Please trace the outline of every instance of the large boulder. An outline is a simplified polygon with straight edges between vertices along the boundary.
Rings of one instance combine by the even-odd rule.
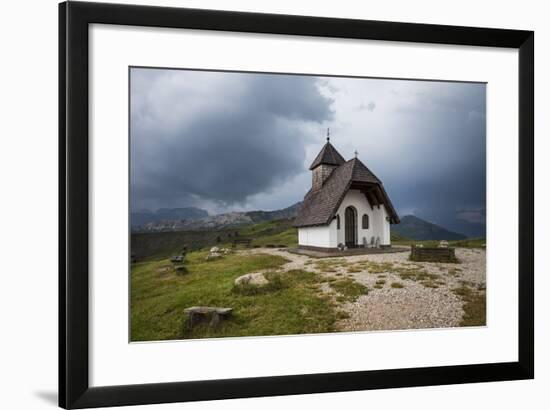
[[[190,330],[197,325],[201,323],[208,323],[210,327],[215,328],[219,326],[222,321],[228,319],[232,312],[233,308],[228,308],[201,306],[194,306],[184,310],[187,315],[187,329]]]
[[[220,253],[216,252],[212,252],[208,254],[205,259],[206,261],[210,261],[218,259],[222,257],[222,255]]]
[[[256,273],[251,273],[240,276],[236,278],[234,282],[235,286],[242,286],[249,285],[261,287],[266,285],[270,282],[266,278],[262,272],[258,272]]]

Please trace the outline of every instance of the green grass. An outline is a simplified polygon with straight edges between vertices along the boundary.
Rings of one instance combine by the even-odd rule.
[[[454,240],[448,241],[450,247],[468,248],[472,248],[485,249],[486,239],[484,238],[469,238],[465,239],[459,240]],[[438,247],[440,242],[439,240],[426,240],[422,241],[418,240],[414,240],[398,236],[396,239],[392,239],[392,245],[410,246],[416,244],[422,244],[426,247]]]
[[[482,326],[486,325],[486,293],[484,288],[479,286],[477,290],[473,289],[464,282],[460,287],[453,289],[453,292],[462,299],[464,303],[463,308],[464,312],[460,326]]]
[[[233,235],[236,230],[221,230],[217,231],[189,231],[169,232],[147,233],[133,233],[131,236],[131,244],[132,252],[137,258],[139,262],[154,260],[161,260],[180,253],[185,245],[189,251],[198,250],[202,248],[222,245],[216,241],[219,236],[222,241],[226,242],[231,238],[227,235]]]
[[[266,291],[244,295],[233,291],[234,280],[241,275],[262,270],[275,270],[286,262],[284,257],[263,254],[249,255],[230,254],[218,260],[205,262],[206,252],[189,252],[186,265],[188,272],[184,275],[177,275],[169,261],[165,260],[137,263],[132,265],[131,280],[131,341],[169,340],[174,339],[216,337],[275,335],[331,332],[336,319],[336,307],[318,290],[319,274],[302,271],[293,271],[266,275],[273,280],[273,275],[277,275],[279,283]],[[232,317],[216,329],[201,325],[190,332],[186,330],[184,309],[193,306],[230,307],[234,309]]]
[[[397,271],[398,274],[402,280],[411,280],[416,282],[429,281],[437,280],[440,276],[436,274],[432,274],[425,271],[416,269],[414,268],[410,269],[406,269],[402,268]]]
[[[485,249],[486,242],[486,238],[469,238],[465,239],[456,241],[451,241],[449,242],[450,246],[460,247],[467,248],[481,248]]]
[[[349,264],[345,259],[322,259],[315,262],[314,268],[322,272],[327,273],[336,273],[338,268],[347,268]]]
[[[423,270],[418,268],[417,265],[413,265],[409,267],[399,267],[394,269],[395,273],[397,273],[402,280],[408,280],[418,282],[427,288],[436,288],[445,283],[440,281],[440,275],[429,273]]]
[[[297,246],[298,242],[298,236],[297,229],[292,227],[292,220],[273,220],[250,225],[249,225],[239,230],[239,237],[252,238],[252,246],[265,246],[269,245],[278,246],[282,245],[288,247]]]
[[[388,272],[390,272],[394,269],[394,265],[390,262],[383,262],[379,263],[375,262],[366,261],[364,262],[363,263],[364,267],[368,270],[369,273],[376,274],[380,274]]]
[[[368,294],[368,288],[365,286],[353,280],[348,278],[338,279],[337,281],[329,282],[332,289],[339,293],[337,300],[342,301],[355,302],[359,297],[359,296]]]
[[[208,230],[143,233],[132,233],[131,238],[132,252],[139,261],[161,260],[180,253],[183,247],[187,245],[188,251],[205,250],[213,246],[224,247],[232,247],[234,238],[243,238],[252,239],[252,246],[285,246],[289,247],[296,246],[298,238],[297,229],[292,227],[292,220],[282,219],[247,225],[243,227],[230,228],[218,230]],[[245,245],[239,245],[240,249]]]
[[[256,223],[239,227],[216,230],[205,230],[170,232],[138,233],[132,233],[131,238],[132,253],[141,261],[161,260],[181,252],[183,246],[187,246],[189,251],[204,250],[213,246],[230,247],[237,234],[239,238],[247,238],[252,239],[252,246],[259,247],[276,246],[296,247],[298,238],[297,229],[292,227],[292,219],[283,219]],[[392,232],[392,244],[408,246],[421,243],[425,246],[438,246],[439,241],[417,241],[408,239]],[[485,238],[471,238],[457,241],[449,241],[449,246],[472,248],[484,248]],[[363,268],[365,264],[359,264],[351,270]]]
[[[395,232],[390,232],[390,238],[392,243],[395,242],[403,242],[411,240]]]
[[[399,288],[404,288],[404,285],[398,282],[392,282],[391,285],[392,288],[401,289]]]

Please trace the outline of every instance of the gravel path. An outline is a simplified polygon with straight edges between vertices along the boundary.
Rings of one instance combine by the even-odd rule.
[[[317,272],[327,280],[321,284],[321,290],[331,296],[339,309],[345,313],[337,324],[338,331],[411,329],[453,327],[459,326],[463,315],[463,300],[452,291],[462,285],[476,290],[485,288],[486,256],[484,250],[457,248],[456,254],[461,264],[414,262],[408,261],[409,253],[394,253],[317,259],[287,252],[283,249],[261,248],[245,251],[252,253],[265,253],[283,256],[290,261],[282,267],[286,271],[299,269]],[[347,278],[364,285],[368,288],[368,294],[362,295],[352,302],[337,302],[338,293],[331,288],[330,281]]]

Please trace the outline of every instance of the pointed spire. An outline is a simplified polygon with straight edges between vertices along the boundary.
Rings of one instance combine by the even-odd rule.
[[[329,140],[329,131],[327,128],[327,141],[311,165],[309,169],[312,170],[318,166],[324,164],[338,166],[346,162],[345,160],[332,145]]]

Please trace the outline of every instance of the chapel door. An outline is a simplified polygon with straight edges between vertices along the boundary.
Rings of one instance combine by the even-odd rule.
[[[350,206],[346,208],[345,213],[345,242],[347,247],[356,247],[357,227],[357,214],[354,208]]]

